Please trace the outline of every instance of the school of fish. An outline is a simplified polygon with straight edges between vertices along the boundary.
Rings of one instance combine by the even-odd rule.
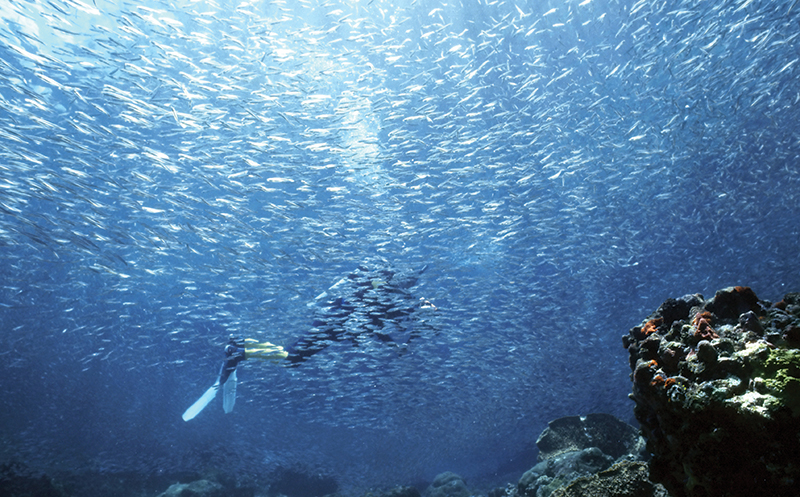
[[[795,0],[653,1],[447,1],[6,0],[0,8],[0,323],[2,457],[21,457],[34,465],[165,471],[214,465],[247,478],[283,464],[303,464],[355,486],[409,484],[447,470],[490,481],[531,452],[538,433],[556,416],[607,412],[632,421],[626,358],[619,337],[667,297],[745,284],[769,300],[800,287],[796,263],[800,226],[800,72],[800,7]],[[287,345],[312,327],[314,298],[368,259],[408,271],[428,266],[410,292],[431,304],[424,329],[402,356],[379,340],[329,348],[295,369],[244,363],[236,412],[226,416],[218,406],[185,425],[179,416],[214,380],[229,333]]]

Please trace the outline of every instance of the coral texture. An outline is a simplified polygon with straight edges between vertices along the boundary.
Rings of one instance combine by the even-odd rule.
[[[654,313],[623,337],[623,343],[629,352],[635,414],[653,457],[650,463],[650,479],[663,483],[673,496],[707,496],[796,495],[796,485],[800,480],[800,357],[798,334],[800,327],[800,294],[788,294],[777,304],[759,300],[749,287],[733,287],[718,291],[712,299],[706,300],[699,294],[665,301]]]

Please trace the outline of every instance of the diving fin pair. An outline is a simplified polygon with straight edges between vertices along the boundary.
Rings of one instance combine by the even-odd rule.
[[[219,378],[202,396],[183,413],[182,418],[185,421],[189,421],[198,415],[216,396],[220,388]],[[226,414],[232,412],[236,399],[237,377],[235,369],[229,376],[226,381],[222,386],[223,392],[223,409]]]

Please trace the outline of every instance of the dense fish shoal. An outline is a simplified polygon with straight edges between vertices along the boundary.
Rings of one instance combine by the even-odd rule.
[[[300,462],[335,473],[353,485],[396,484],[450,470],[489,481],[516,456],[529,453],[544,424],[561,416],[604,411],[631,422],[628,375],[618,336],[667,297],[744,284],[769,299],[796,285],[797,189],[798,15],[795,2],[744,0],[711,4],[593,1],[542,4],[519,2],[271,2],[67,0],[62,2],[6,2],[0,9],[0,308],[4,384],[2,390],[4,454],[37,465],[157,471],[211,465],[246,475]],[[289,345],[313,327],[314,298],[367,260],[402,268],[428,267],[412,292],[437,306],[430,328],[402,357],[379,340],[333,345],[294,370],[245,363],[236,410],[227,416],[215,409],[185,426],[179,416],[214,380],[229,333]]]

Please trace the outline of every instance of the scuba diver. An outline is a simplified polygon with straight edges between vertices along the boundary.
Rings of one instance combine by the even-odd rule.
[[[410,291],[427,267],[412,271],[397,271],[386,269],[372,270],[363,265],[337,282],[308,305],[316,309],[311,331],[286,348],[268,342],[230,337],[229,342],[225,347],[225,360],[220,370],[219,379],[182,415],[185,421],[191,420],[211,402],[222,387],[223,393],[223,409],[227,414],[232,411],[235,401],[237,380],[236,369],[241,361],[251,359],[265,360],[275,363],[282,363],[287,367],[296,367],[332,344],[346,341],[357,347],[361,341],[375,338],[388,345],[398,348],[398,354],[404,354],[410,341],[420,336],[432,326],[418,311],[422,310],[435,311],[436,307],[425,298],[416,299]]]
[[[232,412],[235,402],[237,382],[236,368],[242,360],[251,359],[267,360],[276,363],[286,358],[288,354],[282,347],[266,342],[259,342],[253,339],[239,339],[231,336],[224,350],[226,358],[222,365],[217,381],[191,406],[182,415],[183,421],[189,421],[202,411],[215,397],[221,387],[223,391],[223,409],[226,414]]]

